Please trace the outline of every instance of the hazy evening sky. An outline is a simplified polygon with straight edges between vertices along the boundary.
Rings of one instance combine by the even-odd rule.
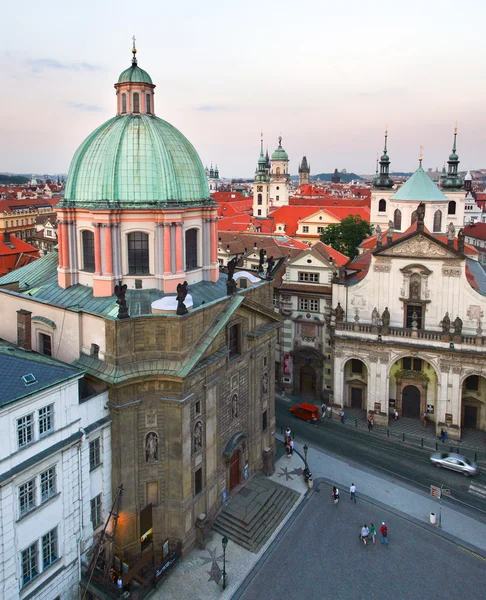
[[[115,114],[115,84],[120,72],[130,65],[132,35],[136,34],[139,66],[148,71],[156,85],[155,113],[181,130],[193,142],[204,164],[217,163],[223,177],[252,177],[258,159],[260,131],[264,132],[265,144],[272,153],[280,133],[290,158],[290,171],[295,174],[302,155],[306,153],[313,173],[345,168],[358,173],[373,173],[377,150],[382,152],[385,123],[389,129],[389,150],[392,170],[415,170],[421,144],[424,148],[424,168],[441,166],[450,154],[455,120],[459,125],[458,150],[462,169],[486,167],[486,9],[483,1],[394,0],[302,1],[233,0],[179,1],[87,0],[70,2],[31,0],[3,3],[1,21],[0,172],[66,173],[75,149],[92,130]]]

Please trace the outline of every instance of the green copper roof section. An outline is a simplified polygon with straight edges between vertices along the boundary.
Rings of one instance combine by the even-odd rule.
[[[447,198],[427,174],[420,165],[414,174],[391,196],[391,200],[430,201],[447,201]]]
[[[193,204],[198,205],[215,203],[211,198],[204,169],[197,152],[185,136],[169,123],[157,117],[143,114],[137,115],[130,114],[111,118],[88,136],[75,153],[68,174],[64,199],[60,206],[77,206],[89,208],[147,208]]]
[[[279,138],[279,145],[275,151],[273,153],[271,157],[271,160],[281,160],[285,161],[288,160],[288,155],[281,145],[282,139],[281,135]]]
[[[120,74],[118,81],[119,84],[124,83],[144,83],[154,85],[150,76],[147,72],[136,65],[133,65],[127,69]]]

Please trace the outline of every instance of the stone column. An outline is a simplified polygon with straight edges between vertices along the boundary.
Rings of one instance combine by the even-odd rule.
[[[164,274],[168,275],[172,272],[171,267],[171,223],[164,223],[165,230],[164,231]]]
[[[333,410],[334,416],[338,417],[341,409],[344,405],[344,377],[343,366],[345,359],[344,352],[341,350],[335,350],[334,357],[333,394]]]
[[[102,224],[105,229],[105,253],[106,275],[113,275],[113,256],[112,233],[112,224]]]
[[[94,231],[94,241],[95,263],[95,275],[101,275],[102,266],[101,265],[101,240],[100,229],[101,223],[93,223]]]
[[[218,262],[217,257],[217,245],[218,241],[217,236],[217,218],[212,218],[214,219],[210,219],[210,258],[211,266]]]
[[[176,248],[176,273],[184,273],[183,262],[183,258],[184,252],[182,234],[182,222],[175,222],[176,230],[176,238],[175,242]]]
[[[156,223],[155,241],[155,245],[156,249],[155,254],[155,275],[158,276],[163,275],[164,269],[164,229],[165,223]]]

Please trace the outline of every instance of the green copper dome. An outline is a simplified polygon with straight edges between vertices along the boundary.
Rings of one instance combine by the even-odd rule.
[[[147,208],[193,204],[212,204],[204,168],[194,147],[176,128],[160,118],[143,114],[128,114],[110,119],[88,136],[75,153],[69,169],[64,200],[61,206],[76,206],[90,208]]]
[[[132,64],[129,68],[123,71],[120,75],[118,80],[118,84],[123,83],[144,83],[148,84],[153,85],[152,79],[148,73],[144,70],[139,67],[135,64]]]
[[[281,143],[282,139],[283,138],[279,137],[279,145],[272,155],[271,158],[272,162],[274,160],[288,161],[288,155],[284,149],[283,150]]]

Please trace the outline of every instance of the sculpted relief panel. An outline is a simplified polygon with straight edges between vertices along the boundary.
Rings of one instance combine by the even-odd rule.
[[[421,237],[417,237],[393,247],[386,252],[393,255],[424,256],[430,257],[433,256],[446,256],[449,254],[445,248],[439,246],[426,238]]]

